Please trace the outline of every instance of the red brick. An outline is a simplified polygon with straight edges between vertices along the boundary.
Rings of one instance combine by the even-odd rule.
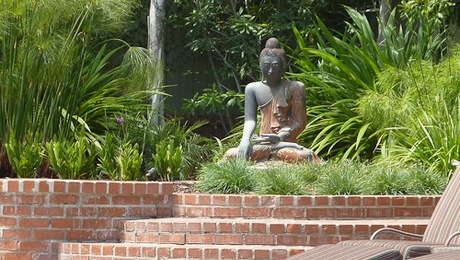
[[[298,234],[302,232],[302,226],[299,224],[287,224],[286,233],[294,234]]]
[[[237,253],[235,249],[231,249],[223,248],[221,251],[221,259],[236,259],[237,255]]]
[[[217,227],[216,223],[208,223],[204,222],[202,228],[203,232],[206,233],[216,232],[217,231]]]
[[[197,196],[194,194],[185,194],[184,197],[184,203],[187,205],[196,205],[197,203]]]
[[[147,187],[145,182],[138,182],[134,183],[134,194],[138,195],[142,195],[147,194]]]
[[[337,225],[322,225],[321,228],[321,233],[324,234],[329,234],[327,235],[335,234],[337,233],[336,226]]]
[[[3,259],[7,260],[12,259],[30,260],[32,260],[33,254],[31,253],[23,253],[19,252],[15,253],[11,252],[4,252],[6,253],[2,253]]]
[[[228,205],[231,206],[240,206],[238,207],[242,206],[242,196],[238,195],[231,195],[229,196],[228,197]]]
[[[299,198],[298,196],[297,205],[300,206],[312,206],[312,201],[313,201],[311,196],[300,196]]]
[[[19,226],[22,228],[40,228],[49,227],[49,219],[45,218],[21,218],[23,219],[19,219]]]
[[[51,184],[52,180],[48,180],[44,179],[43,180],[39,180],[38,187],[38,192],[48,192],[50,191],[49,186],[48,181],[49,181]]]
[[[226,206],[228,205],[227,200],[227,195],[213,195],[212,198],[212,202],[214,206]]]
[[[210,258],[217,259],[219,256],[219,250],[215,248],[205,248],[204,251],[203,256],[204,254],[204,259],[212,259]]]
[[[349,196],[347,199],[347,205],[350,206],[361,206],[362,197],[360,196]]]
[[[201,232],[201,223],[188,223],[187,226],[187,232],[195,233],[200,232]]]
[[[142,256],[144,257],[148,257],[152,258],[156,256],[155,249],[156,248],[148,247],[143,247],[142,250]]]
[[[0,197],[0,204],[2,205],[9,204],[13,204],[14,200],[15,196],[16,197],[15,195],[1,194]]]
[[[34,209],[34,215],[39,216],[64,216],[64,208],[62,207],[37,207],[35,208]]]
[[[138,246],[129,246],[127,249],[127,256],[132,257],[140,257],[141,255],[141,248]]]
[[[23,191],[27,193],[35,191],[36,187],[36,183],[38,183],[34,180],[23,180]],[[1,191],[1,186],[0,189]]]
[[[305,236],[289,235],[282,234],[277,236],[277,245],[294,246],[303,246],[308,244],[308,236],[304,235]]]
[[[392,196],[391,199],[392,202],[391,203],[392,206],[405,206],[405,201],[404,196]]]
[[[276,236],[274,235],[267,235],[258,234],[254,235],[245,235],[244,240],[245,238],[245,244],[248,245],[271,245],[273,246],[277,244]]]
[[[277,208],[273,209],[273,217],[278,218],[304,218],[305,216],[305,210],[302,208],[297,207],[295,208]]]
[[[233,231],[233,224],[231,223],[219,223],[215,225],[219,226],[218,227],[218,231],[221,233],[232,233]],[[237,222],[236,225],[239,225]]]
[[[65,193],[66,191],[66,181],[56,180],[55,179],[51,185],[53,185],[53,192],[56,193]]]
[[[77,204],[79,201],[80,196],[72,194],[51,194],[50,197],[50,203],[53,204]]]
[[[409,207],[415,207],[413,206],[417,207],[420,206],[420,197],[411,196],[407,196],[406,199],[406,206]]]
[[[211,196],[208,194],[199,194],[197,195],[196,195],[198,203],[197,201],[197,203],[200,205],[211,205]]]
[[[69,182],[68,183],[68,193],[81,193],[81,191],[82,183],[79,181],[71,181]]]
[[[254,259],[269,259],[270,255],[269,257],[269,252],[268,250],[260,249],[255,249],[254,252]]]
[[[353,225],[339,225],[338,228],[338,233],[341,235],[352,235],[353,233],[353,229],[354,229]]]
[[[338,208],[335,210],[337,219],[338,218],[363,218],[365,217],[365,213],[366,211],[362,207],[350,208],[346,207],[348,208]]]
[[[365,206],[375,206],[376,204],[376,197],[372,196],[363,196],[362,201],[362,205]]]
[[[238,233],[245,233],[249,232],[249,228],[250,224],[248,223],[235,223],[235,232]]]
[[[81,203],[85,205],[106,205],[110,204],[110,201],[108,197],[104,195],[90,195],[82,197],[82,201]]]
[[[238,259],[253,259],[253,257],[252,250],[250,249],[238,249]]]
[[[146,193],[151,195],[156,194],[160,193],[159,192],[159,184],[157,183],[147,183],[147,188],[145,189],[147,189]]]
[[[82,227],[86,229],[109,229],[111,226],[111,221],[108,219],[103,219],[100,218],[96,219],[86,219],[82,220]]]
[[[162,235],[161,233],[159,237],[160,243],[167,243],[181,245],[185,244],[185,234],[174,234],[163,233]]]
[[[248,195],[244,196],[244,206],[260,206],[259,196],[251,195]]]
[[[391,206],[391,198],[386,196],[384,197],[380,196],[382,197],[377,197],[376,200],[376,205],[379,206]]]
[[[386,218],[393,217],[394,215],[393,208],[389,208],[380,207],[376,208],[368,208],[366,211],[366,216],[369,218],[376,218],[374,217]]]
[[[112,199],[112,203],[115,205],[139,205],[140,203],[140,197],[131,195],[120,195],[118,196],[114,196]]]
[[[367,225],[355,225],[355,234],[369,234],[369,226]]]
[[[173,223],[173,232],[186,232],[186,223]]]
[[[126,212],[125,208],[115,207],[111,207],[109,208],[99,208],[99,216],[102,217],[120,217],[124,216]],[[85,216],[84,214],[83,216]],[[88,216],[87,214],[86,216]],[[90,214],[89,216],[91,216]]]
[[[275,198],[277,197],[273,196],[260,196],[260,205],[263,206],[275,206],[276,203],[274,202],[276,201]]]
[[[346,202],[347,202],[346,198],[343,196],[332,196],[331,201],[332,206],[346,206]]]
[[[243,236],[240,234],[216,234],[214,237],[214,244],[223,245],[239,244],[243,244]]]
[[[169,259],[170,257],[170,251],[171,251],[169,247],[168,248],[164,248],[162,247],[157,249],[157,254],[158,258],[165,258]]]
[[[270,259],[275,260],[286,259],[288,255],[287,250],[285,249],[273,249],[272,252],[272,258]]]
[[[81,241],[81,240],[85,241],[90,240],[95,240],[97,236],[97,233],[94,232],[94,230],[87,230],[81,229],[83,230],[73,230],[68,232],[67,235],[67,239],[72,240],[76,240]]]
[[[216,217],[242,217],[242,211],[240,207],[237,207],[233,208],[214,208],[214,212],[213,216]]]
[[[202,250],[198,248],[189,248],[188,251],[188,256],[190,259],[197,258],[201,259],[202,257]]]
[[[95,190],[95,183],[93,182],[89,182],[85,181],[83,182],[82,183],[81,192],[85,194],[93,194]]]
[[[309,219],[316,219],[331,218],[335,217],[335,213],[334,209],[327,207],[329,208],[308,208],[306,211],[306,218]]]
[[[17,203],[20,204],[28,204],[41,205],[46,204],[46,197],[43,195],[18,195],[17,198]]]
[[[329,203],[329,197],[327,196],[316,196],[314,202],[314,206],[330,206]]]
[[[175,258],[180,258],[185,259],[187,256],[187,252],[185,248],[172,248],[172,257]]]
[[[278,233],[284,233],[285,231],[285,229],[284,224],[281,224],[273,223],[271,224],[270,225],[270,229],[269,227],[270,233],[280,234]]]
[[[37,240],[64,240],[65,236],[66,236],[65,231],[61,230],[40,229],[39,229],[38,230],[34,230],[34,238]]]
[[[95,183],[95,193],[98,194],[107,194],[108,190],[108,184],[106,182],[102,181],[99,181]]]
[[[187,234],[186,237],[186,243],[189,244],[213,244],[214,242],[214,236],[211,234]]]
[[[267,231],[267,224],[265,223],[252,223],[251,229],[253,233],[266,233]]]
[[[19,181],[17,180],[8,180],[8,192],[13,193],[19,192]]]
[[[173,194],[174,190],[174,185],[171,183],[160,183],[161,191],[161,193],[169,196],[169,195]]]
[[[210,207],[187,207],[186,210],[186,215],[190,217],[204,217],[211,216],[212,214],[212,208]]]
[[[294,197],[292,196],[281,196],[279,197],[279,201],[280,205],[278,206],[285,207],[290,207],[294,206]]]
[[[102,255],[106,255],[113,256],[114,246],[112,245],[103,245],[102,248]]]
[[[243,208],[242,211],[243,217],[248,218],[254,218],[259,217],[257,218],[264,217],[271,217],[272,215],[272,208],[264,208],[266,207],[258,208],[253,208],[249,207],[247,208]]]
[[[160,226],[159,228],[161,232],[172,232],[173,230],[173,223],[167,222],[161,222]]]
[[[120,194],[121,184],[122,183],[116,182],[107,182],[106,185],[106,193],[109,195],[115,195]],[[97,187],[96,188],[97,190]]]
[[[48,251],[49,242],[29,241],[20,241],[19,244],[19,251],[30,251],[39,252]]]
[[[101,255],[102,253],[102,246],[100,245],[91,245],[90,250],[91,254],[94,255]]]
[[[319,232],[319,226],[315,224],[308,224],[304,226],[305,233],[308,234],[318,234]]]
[[[31,236],[31,232],[30,230],[18,229],[4,229],[2,233],[2,239],[6,240],[15,239],[28,240]]]
[[[91,245],[89,244],[82,244],[80,248],[81,254],[88,254],[90,253],[90,249]]]

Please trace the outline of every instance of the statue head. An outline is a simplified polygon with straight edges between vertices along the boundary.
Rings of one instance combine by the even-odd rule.
[[[265,47],[261,52],[259,57],[260,67],[265,78],[268,74],[270,69],[277,70],[276,72],[278,76],[282,77],[287,69],[286,55],[285,51],[281,47],[281,45],[277,38],[271,38],[267,40]],[[277,67],[269,67],[274,65]]]

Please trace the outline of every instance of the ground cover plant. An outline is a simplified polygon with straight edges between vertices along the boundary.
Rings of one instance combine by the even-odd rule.
[[[409,164],[404,167],[359,162],[348,160],[340,160],[330,161],[320,165],[307,163],[303,164],[256,164],[238,159],[205,164],[198,174],[196,188],[199,192],[212,193],[227,193],[240,194],[244,193],[295,195],[358,195],[362,194],[375,195],[388,195],[441,194],[447,184],[448,176],[439,174],[435,170],[418,165]]]

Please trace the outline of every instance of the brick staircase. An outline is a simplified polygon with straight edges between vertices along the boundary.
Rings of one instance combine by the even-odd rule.
[[[285,259],[319,244],[334,243],[349,239],[368,239],[373,232],[382,227],[394,227],[410,232],[423,233],[437,199],[432,197],[407,196],[267,196],[245,195],[173,194],[174,202],[172,217],[145,219],[136,219],[123,221],[119,243],[63,243],[60,247],[60,259],[74,260],[79,259]]]
[[[382,227],[394,227],[410,232],[422,234],[440,196],[306,196],[193,194],[175,193],[173,183],[95,181],[2,179],[0,185],[0,260],[19,259],[31,260],[138,259],[283,259],[318,245],[352,239],[368,239],[373,232]]]

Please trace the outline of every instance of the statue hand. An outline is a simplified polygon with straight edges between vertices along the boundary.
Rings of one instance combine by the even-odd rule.
[[[281,141],[282,140],[280,136],[276,134],[261,134],[261,137],[257,138],[253,140],[256,143],[266,143],[275,144]]]
[[[250,142],[244,142],[242,141],[238,147],[238,153],[237,158],[241,158],[245,159],[249,158],[252,153],[252,146]]]

